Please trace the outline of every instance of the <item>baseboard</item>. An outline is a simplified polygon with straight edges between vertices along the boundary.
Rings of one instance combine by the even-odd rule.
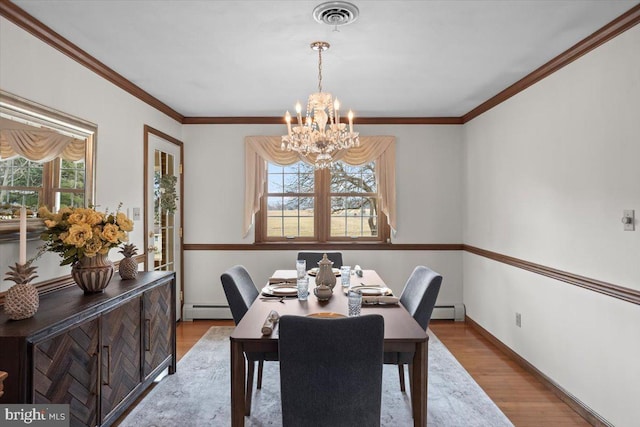
[[[539,370],[533,365],[502,342],[468,316],[465,316],[465,322],[504,353],[548,388],[557,396],[577,413],[593,426],[600,427],[613,427],[613,424],[610,423],[581,401]]]

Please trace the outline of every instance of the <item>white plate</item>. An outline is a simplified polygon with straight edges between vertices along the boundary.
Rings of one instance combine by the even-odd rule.
[[[371,296],[392,295],[392,290],[386,287],[381,287],[369,286],[371,287],[363,286],[357,286],[350,289],[359,291],[364,296]]]
[[[311,276],[315,276],[318,274],[319,268],[313,268],[309,270],[308,271],[307,273]],[[332,273],[333,271],[334,275],[339,276],[341,275],[340,270],[341,269],[333,268],[332,269]]]
[[[297,286],[294,284],[290,285],[267,285],[262,289],[262,293],[266,295],[279,296],[288,296],[297,295]]]

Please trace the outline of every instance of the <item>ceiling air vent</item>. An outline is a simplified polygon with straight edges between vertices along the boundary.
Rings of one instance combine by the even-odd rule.
[[[347,2],[337,1],[333,1],[320,4],[313,11],[313,17],[317,22],[326,24],[335,27],[349,24],[355,21],[359,15],[359,9],[353,4]]]

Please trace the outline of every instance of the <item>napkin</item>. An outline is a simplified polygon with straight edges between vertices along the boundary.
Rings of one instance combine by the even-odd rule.
[[[273,284],[286,283],[293,284],[297,283],[297,273],[295,270],[291,271],[287,270],[276,270],[273,276],[269,278],[269,284]]]
[[[396,304],[399,302],[399,298],[394,296],[363,296],[362,301],[363,304],[369,304],[373,305],[378,304]]]
[[[280,317],[278,312],[274,310],[271,310],[266,319],[262,327],[262,334],[265,335],[270,335],[273,331],[275,327],[278,322]]]

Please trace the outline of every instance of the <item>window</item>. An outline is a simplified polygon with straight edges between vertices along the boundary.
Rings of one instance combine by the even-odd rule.
[[[74,207],[92,205],[94,194],[94,171],[97,128],[94,124],[35,103],[0,90],[0,241],[13,240],[19,225],[16,219],[16,212],[20,206],[27,206],[29,227],[35,229],[41,225],[41,221],[34,217],[39,206],[46,206],[55,213],[61,206]]]
[[[70,161],[57,158],[51,161],[42,163],[30,161],[22,157],[15,157],[11,159],[0,161],[0,218],[9,219],[14,216],[13,209],[17,206],[23,205],[35,212],[39,206],[45,205],[56,211],[62,206],[84,206],[85,202],[84,198],[85,164],[84,160],[76,161]]]
[[[365,241],[384,241],[388,235],[388,228],[385,221],[380,222],[379,204],[375,174],[375,162],[354,166],[337,161],[331,169],[317,170],[312,166],[302,162],[298,162],[287,166],[279,166],[268,162],[266,185],[260,211],[256,216],[257,224],[256,241],[282,241],[286,240],[327,242],[360,240]]]

